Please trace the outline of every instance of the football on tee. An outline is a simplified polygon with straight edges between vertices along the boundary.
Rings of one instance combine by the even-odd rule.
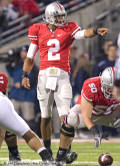
[[[107,153],[103,153],[105,154],[101,154],[99,157],[98,161],[100,165],[101,166],[112,166],[113,161],[113,157],[109,154]]]

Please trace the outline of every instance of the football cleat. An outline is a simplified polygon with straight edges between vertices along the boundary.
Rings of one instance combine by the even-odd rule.
[[[61,164],[61,162],[63,166],[64,164],[65,163],[69,164],[73,162],[77,159],[78,156],[76,152],[70,152],[70,150],[65,153],[61,151],[60,151],[57,153],[56,162]]]
[[[46,150],[48,150],[48,151],[51,155],[52,157],[53,155],[52,150],[50,148]]]
[[[21,158],[19,153],[18,152],[14,152],[14,153],[9,152],[9,161],[21,161]]]
[[[66,163],[69,164],[73,162],[77,159],[78,156],[76,152],[70,152],[66,154]]]

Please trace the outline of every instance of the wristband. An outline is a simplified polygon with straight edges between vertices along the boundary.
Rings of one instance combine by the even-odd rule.
[[[98,28],[94,28],[93,31],[94,34],[97,35],[98,35]]]
[[[27,77],[28,79],[29,75],[27,72],[26,72],[23,72],[22,78]]]

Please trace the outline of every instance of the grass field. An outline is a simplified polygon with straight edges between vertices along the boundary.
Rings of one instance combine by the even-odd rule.
[[[120,166],[120,143],[115,143],[117,142],[111,143],[113,142],[102,143],[102,144],[99,148],[95,149],[93,147],[93,143],[89,142],[86,143],[74,142],[72,146],[72,151],[76,151],[79,154],[78,157],[77,161],[72,164],[72,166],[98,166],[99,164],[97,163],[98,157],[101,153],[105,153],[106,152],[112,154],[114,161],[113,166]],[[34,165],[41,165],[37,163],[39,163],[39,159],[40,159],[39,155],[34,152],[24,143],[19,143],[19,148],[20,154],[24,163],[26,164],[23,164],[29,166]],[[8,152],[6,144],[3,144],[1,149],[0,152],[0,166],[6,165],[3,163],[8,161]],[[58,143],[54,143],[53,142],[52,147],[54,153],[54,157],[56,155],[58,147]],[[34,161],[34,164],[29,164],[32,163],[33,163]]]

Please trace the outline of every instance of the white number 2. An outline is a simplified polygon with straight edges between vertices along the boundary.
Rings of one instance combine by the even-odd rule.
[[[55,46],[51,48],[49,48],[48,53],[48,61],[55,60],[60,60],[60,55],[61,54],[57,53],[60,49],[60,44],[59,40],[55,39],[51,39],[47,42],[47,46],[52,46],[54,43]],[[56,55],[55,53],[56,51]]]

